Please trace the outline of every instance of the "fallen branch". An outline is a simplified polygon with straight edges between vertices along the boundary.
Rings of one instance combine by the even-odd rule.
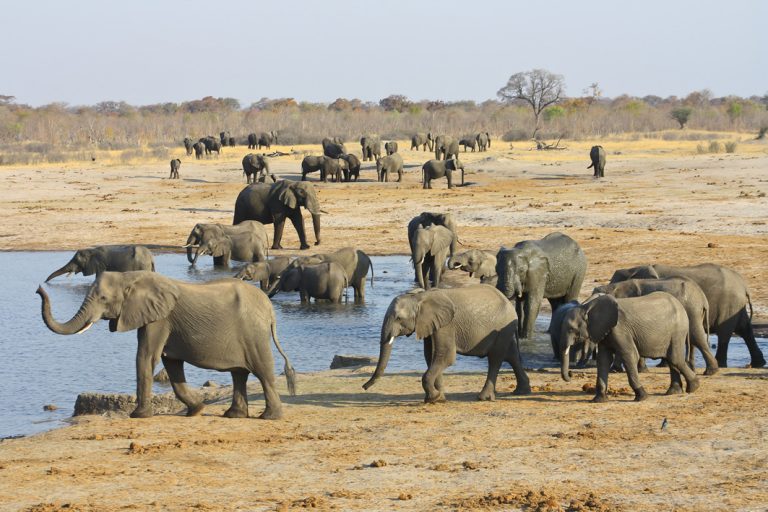
[[[547,144],[546,142],[535,139],[534,140],[536,143],[536,150],[561,150],[568,149],[565,147],[560,147],[559,144],[562,138],[561,136],[555,144]]]

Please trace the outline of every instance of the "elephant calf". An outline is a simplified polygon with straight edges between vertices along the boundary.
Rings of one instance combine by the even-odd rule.
[[[496,276],[496,253],[492,251],[484,251],[476,249],[472,249],[455,255],[449,258],[448,263],[448,268],[453,269],[459,269],[469,273],[469,277],[477,277],[484,283],[489,283],[495,280]]]
[[[300,264],[289,268],[284,271],[279,282],[282,291],[299,291],[301,303],[308,303],[311,298],[327,300],[333,303],[340,303],[348,285],[348,278],[341,265],[334,262],[323,262],[315,264]]]
[[[587,168],[594,168],[594,178],[600,178],[604,177],[604,171],[606,159],[605,152],[602,146],[593,146],[590,151],[590,158],[592,163]]]
[[[346,165],[342,167],[342,171],[344,175],[344,182],[350,182],[352,177],[354,177],[354,181],[357,182],[359,178],[360,173],[361,163],[359,159],[353,154],[344,154],[339,157],[340,160],[344,161]]]
[[[170,162],[170,174],[169,179],[179,179],[179,169],[181,164],[181,160],[179,159],[172,159]]]
[[[422,180],[424,189],[432,189],[431,180],[446,177],[449,190],[453,187],[452,178],[452,171],[461,170],[461,184],[464,185],[464,167],[457,157],[445,160],[430,160],[423,165],[422,170]]]
[[[238,279],[250,281],[259,281],[261,289],[266,291],[279,280],[281,273],[287,268],[291,261],[289,257],[277,257],[272,259],[255,263],[250,263],[241,268],[234,277]]]
[[[68,263],[52,273],[46,279],[46,283],[63,274],[81,273],[85,276],[98,275],[105,271],[112,271],[121,272],[139,270],[155,271],[154,257],[146,247],[139,245],[115,245],[113,246],[97,246],[93,248],[82,249],[78,250]]]

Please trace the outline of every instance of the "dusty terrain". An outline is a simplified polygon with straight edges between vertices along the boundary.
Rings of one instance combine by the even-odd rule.
[[[514,376],[505,369],[497,403],[475,403],[483,376],[459,373],[447,377],[448,403],[425,407],[418,373],[391,375],[366,393],[360,388],[371,368],[301,376],[299,397],[286,397],[286,419],[277,422],[220,419],[225,403],[210,406],[202,417],[159,416],[146,421],[116,417],[86,417],[67,428],[29,438],[3,441],[0,445],[0,507],[9,509],[66,510],[160,509],[247,510],[305,508],[430,510],[463,508],[605,510],[761,510],[768,501],[766,370],[732,368],[705,379],[698,393],[688,396],[661,397],[669,378],[661,368],[641,377],[653,394],[647,402],[632,403],[623,374],[610,376],[616,395],[609,404],[593,405],[581,386],[594,384],[594,369],[564,383],[555,372],[530,372],[534,395],[515,399],[508,395]],[[404,224],[423,209],[454,212],[464,247],[493,248],[560,229],[580,241],[590,262],[583,297],[619,267],[654,261],[684,264],[712,261],[736,268],[748,280],[757,317],[768,317],[768,145],[744,138],[735,154],[696,155],[696,142],[633,138],[601,140],[608,153],[605,181],[595,182],[587,168],[590,142],[566,142],[564,151],[529,151],[531,144],[494,142],[491,152],[462,155],[468,169],[466,186],[447,191],[443,179],[430,192],[420,189],[420,167],[429,154],[402,149],[407,173],[403,183],[377,184],[371,163],[364,164],[361,183],[317,184],[324,215],[321,251],[354,244],[373,254],[408,253]],[[183,156],[180,181],[167,180],[168,162],[64,164],[59,166],[0,168],[5,190],[0,195],[0,240],[4,250],[72,249],[93,244],[133,242],[169,247],[182,245],[194,222],[230,222],[234,199],[244,184],[240,162],[247,149],[242,147],[202,162]],[[301,156],[275,158],[274,173],[295,179]],[[258,415],[262,406],[256,385],[251,396],[251,414]],[[299,247],[295,232],[287,226],[284,247]],[[317,152],[319,146],[277,149]]]

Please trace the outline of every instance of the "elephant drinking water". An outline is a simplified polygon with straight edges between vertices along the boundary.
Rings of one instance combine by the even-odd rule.
[[[155,271],[155,266],[152,254],[146,247],[139,245],[108,245],[78,250],[69,262],[49,275],[46,279],[46,283],[61,275],[73,273],[81,273],[85,276],[98,275],[105,271],[113,271],[122,272],[136,270],[144,270]]]

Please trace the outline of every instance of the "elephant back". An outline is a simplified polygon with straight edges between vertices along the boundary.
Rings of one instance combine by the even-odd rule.
[[[236,200],[234,213],[233,224],[238,224],[247,220],[254,220],[266,224],[272,223],[272,218],[268,206],[268,200],[270,193],[271,185],[267,184],[257,183],[245,187],[239,194]]]

